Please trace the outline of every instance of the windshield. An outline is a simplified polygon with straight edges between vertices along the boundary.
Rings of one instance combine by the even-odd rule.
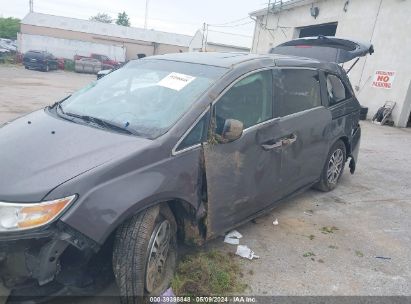
[[[97,118],[126,128],[134,133],[147,138],[155,138],[165,133],[216,80],[223,75],[226,69],[217,67],[163,60],[137,60],[129,63],[122,68],[109,74],[98,81],[91,84],[77,92],[61,103],[61,109],[64,113]]]

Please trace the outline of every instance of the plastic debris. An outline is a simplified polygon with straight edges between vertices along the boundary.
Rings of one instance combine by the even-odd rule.
[[[307,210],[303,212],[305,213],[304,214],[311,216],[313,215],[313,211],[311,210]]]
[[[235,230],[234,230],[230,232],[225,236],[224,242],[230,244],[234,245],[238,245],[239,243],[239,239],[242,238],[242,234]]]
[[[259,257],[260,256],[256,255],[255,254],[248,246],[244,245],[239,245],[237,246],[236,255],[237,255],[250,260],[254,259],[258,259]]]
[[[169,298],[175,297],[175,295],[171,287],[169,288],[165,291],[163,292],[165,293],[161,294],[161,297],[159,298],[163,299],[158,303],[162,304],[166,304],[169,303]]]
[[[233,230],[226,235],[228,237],[234,238],[238,238],[238,239],[242,238],[242,234],[240,233],[236,230]]]
[[[376,256],[375,258],[386,260],[391,260],[391,258],[390,257]]]
[[[277,218],[273,221],[273,225],[278,225],[279,223]]]

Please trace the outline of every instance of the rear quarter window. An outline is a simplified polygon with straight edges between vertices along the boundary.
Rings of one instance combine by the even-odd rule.
[[[326,77],[327,95],[328,95],[329,105],[332,106],[349,98],[352,96],[350,91],[349,90],[338,76],[330,74],[329,73]]]

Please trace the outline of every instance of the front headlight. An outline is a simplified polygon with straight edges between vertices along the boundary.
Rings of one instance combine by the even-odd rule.
[[[72,196],[47,202],[35,203],[21,203],[17,204],[0,202],[0,232],[24,230],[34,228],[48,224],[58,217],[63,211],[67,209],[70,204],[74,200],[76,196]]]

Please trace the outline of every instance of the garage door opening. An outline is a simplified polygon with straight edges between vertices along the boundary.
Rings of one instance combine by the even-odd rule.
[[[330,23],[315,25],[304,27],[299,28],[300,32],[299,34],[299,38],[317,36],[321,35],[326,36],[335,36],[338,23],[336,22],[334,23]]]

